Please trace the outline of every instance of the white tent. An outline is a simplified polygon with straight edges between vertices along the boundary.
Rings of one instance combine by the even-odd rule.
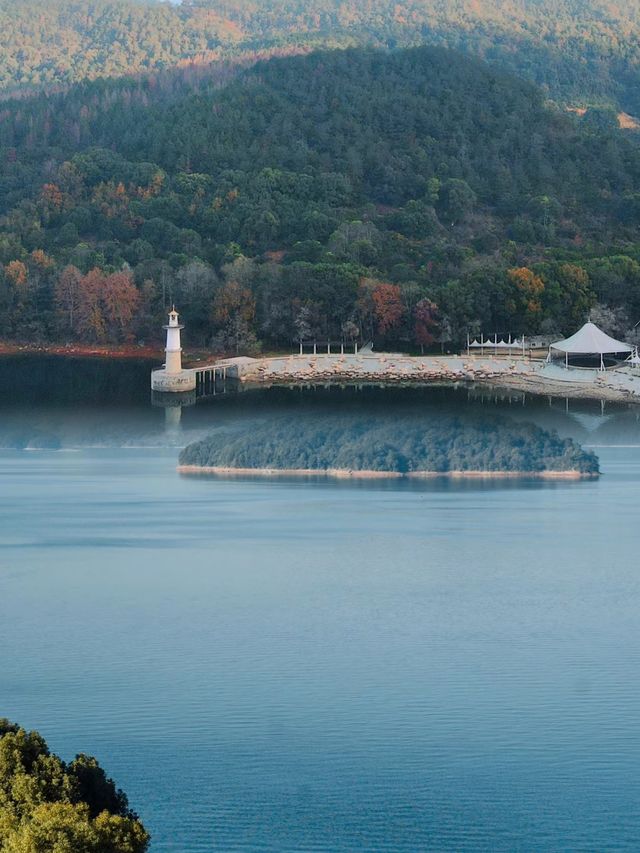
[[[503,339],[498,340],[498,336],[496,334],[493,339],[489,338],[485,340],[483,335],[479,341],[476,339],[470,342],[468,338],[467,349],[492,349],[497,352],[499,350],[524,350],[524,337],[520,340],[512,340],[510,334],[508,341]]]
[[[630,354],[634,348],[609,336],[591,322],[587,322],[579,331],[569,338],[551,344],[549,350],[549,357],[553,349],[565,354],[565,362],[568,367],[569,355],[582,356],[600,356],[600,369],[604,369],[604,355]]]

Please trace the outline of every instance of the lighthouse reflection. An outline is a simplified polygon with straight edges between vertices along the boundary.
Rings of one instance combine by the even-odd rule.
[[[177,435],[181,432],[181,427],[182,409],[196,404],[196,390],[184,392],[174,392],[170,393],[151,390],[151,402],[154,407],[164,408],[165,412],[165,435],[173,437]]]
[[[212,370],[203,372],[202,378],[195,389],[181,392],[151,390],[151,402],[154,407],[165,409],[165,435],[174,437],[181,432],[182,409],[194,406],[199,401],[229,392],[236,393],[241,390],[240,384],[237,379],[229,377],[220,370],[216,371]]]

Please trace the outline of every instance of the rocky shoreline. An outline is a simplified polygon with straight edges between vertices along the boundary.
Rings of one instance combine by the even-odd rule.
[[[640,377],[625,370],[608,371],[604,373],[577,371],[570,377],[551,368],[542,361],[466,356],[435,356],[415,357],[381,353],[361,356],[344,355],[328,356],[294,356],[245,360],[238,368],[238,378],[245,387],[309,386],[330,384],[396,386],[453,385],[460,383],[484,385],[498,389],[524,392],[536,395],[640,403]]]
[[[610,402],[623,402],[640,404],[640,397],[625,389],[610,388],[605,385],[588,385],[568,382],[562,383],[536,377],[529,377],[500,373],[479,375],[475,374],[459,374],[447,376],[438,373],[411,377],[388,374],[382,377],[378,374],[336,375],[317,374],[312,377],[301,377],[292,375],[275,380],[254,376],[242,377],[240,381],[246,388],[283,387],[308,387],[316,385],[333,385],[356,386],[365,385],[383,387],[419,387],[430,386],[450,387],[457,384],[463,384],[470,387],[476,385],[505,392],[510,391],[527,393],[536,396],[592,400]]]

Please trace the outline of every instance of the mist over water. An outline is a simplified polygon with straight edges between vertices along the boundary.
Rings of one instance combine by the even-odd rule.
[[[152,851],[342,851],[639,849],[640,837],[638,762],[640,585],[636,568],[640,433],[635,409],[590,403],[504,398],[467,389],[278,391],[219,395],[176,412],[150,404],[147,365],[81,365],[83,383],[70,368],[55,369],[57,389],[45,388],[51,365],[31,362],[29,382],[8,385],[6,360],[0,363],[0,444],[0,642],[4,651],[0,677],[0,713],[41,731],[53,749],[69,759],[78,751],[94,753],[125,790],[153,835]],[[327,483],[223,481],[180,478],[175,471],[179,447],[198,436],[274,416],[330,418],[360,412],[379,417],[429,417],[439,412],[498,413],[529,420],[598,448],[603,477],[585,483]],[[5,439],[8,434],[28,439],[21,447],[57,440],[56,449],[16,449]]]
[[[308,389],[279,387],[238,391],[233,382],[217,385],[216,393],[196,400],[196,395],[151,395],[148,378],[154,363],[140,361],[24,356],[0,358],[0,447],[44,449],[136,446],[179,447],[218,430],[246,429],[251,423],[267,424],[274,418],[290,418],[293,429],[300,418],[321,424],[342,417],[395,424],[445,420],[455,417],[471,424],[500,418],[533,423],[587,445],[640,445],[640,407],[622,404],[528,396],[480,387],[427,387],[337,386]]]

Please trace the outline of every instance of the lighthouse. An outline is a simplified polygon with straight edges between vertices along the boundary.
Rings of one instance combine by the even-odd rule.
[[[166,341],[165,352],[166,356],[165,367],[165,373],[172,375],[178,374],[182,372],[181,342],[181,330],[185,327],[178,322],[180,316],[173,305],[169,315],[169,323],[163,327],[166,331]]]
[[[184,327],[179,322],[179,315],[174,305],[168,315],[169,323],[163,327],[166,331],[165,362],[164,367],[152,371],[151,378],[151,386],[153,391],[173,393],[193,391],[196,386],[196,372],[192,369],[183,369],[182,362],[181,331]]]

